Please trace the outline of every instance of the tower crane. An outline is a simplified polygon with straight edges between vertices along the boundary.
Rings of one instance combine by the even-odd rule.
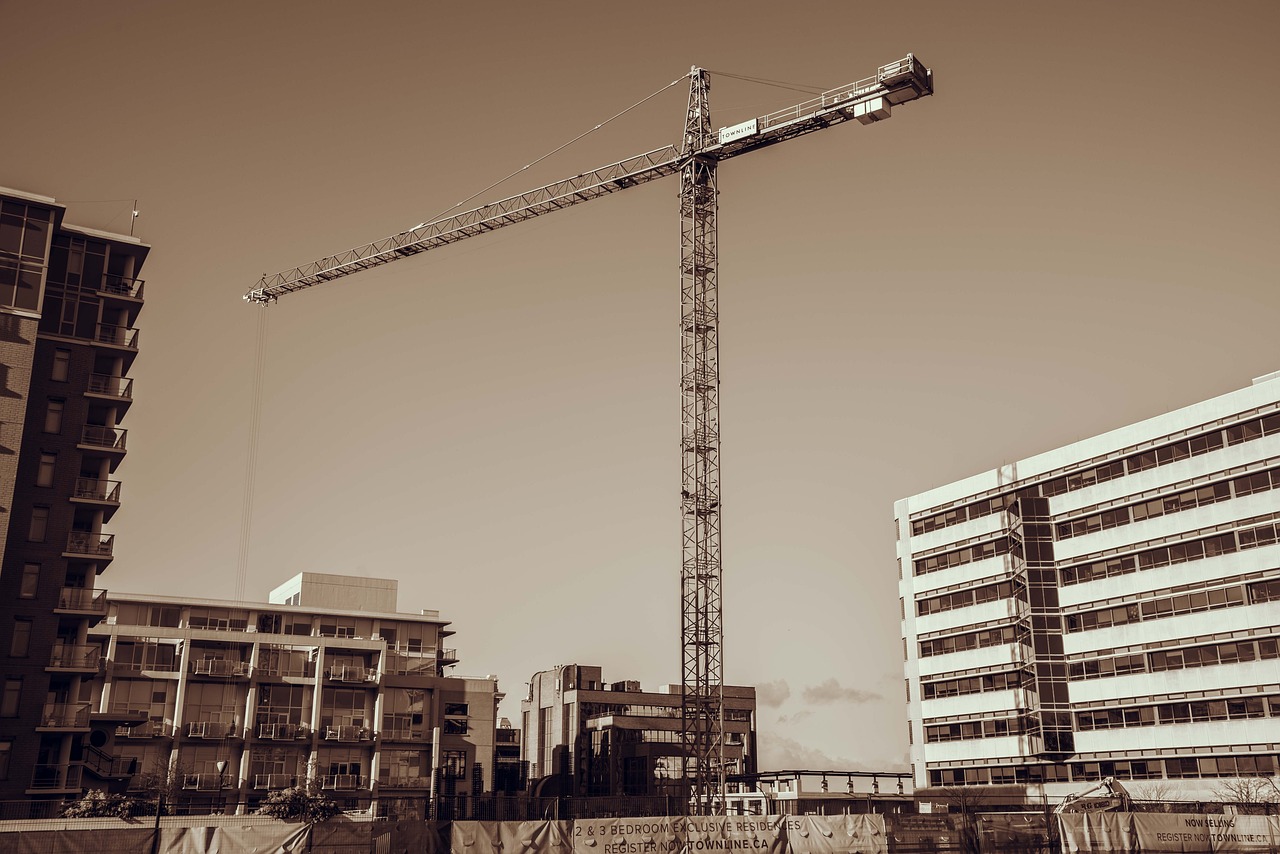
[[[682,565],[681,578],[682,738],[692,811],[701,814],[719,812],[724,791],[720,484],[718,391],[717,166],[721,161],[852,120],[867,125],[889,117],[893,107],[933,94],[933,73],[911,54],[879,68],[874,75],[828,91],[793,106],[713,131],[709,106],[710,73],[696,66],[689,72],[690,89],[683,138],[679,144],[662,147],[520,194],[418,225],[406,231],[263,278],[243,299],[266,305],[290,293],[414,255],[667,176],[679,174],[682,405],[681,466]]]

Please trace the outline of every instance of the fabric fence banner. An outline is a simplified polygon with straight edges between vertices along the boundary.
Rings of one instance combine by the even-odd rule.
[[[683,820],[685,833],[682,850],[688,854],[702,854],[706,852],[731,851],[751,851],[757,854],[785,854],[785,825],[783,816],[708,816],[704,817],[688,817]]]
[[[645,818],[578,819],[573,822],[573,854],[676,854],[683,845],[683,817],[654,817]]]
[[[1231,854],[1268,854],[1280,846],[1280,817],[1274,816],[1165,813],[1116,813],[1065,813],[1058,816],[1064,853],[1071,854],[1078,852],[1183,852],[1187,854],[1215,854],[1222,851]]]
[[[451,851],[455,854],[572,854],[571,821],[535,821],[513,822],[477,821],[456,821],[452,823],[451,838]]]
[[[811,816],[789,816],[785,818],[785,832],[786,844],[789,854],[888,854],[888,842],[884,816],[877,814],[853,814],[849,815]]]
[[[308,850],[312,826],[281,822],[271,825],[196,827],[162,827],[159,848],[160,854],[218,854],[222,852],[254,852],[258,854],[294,854]]]

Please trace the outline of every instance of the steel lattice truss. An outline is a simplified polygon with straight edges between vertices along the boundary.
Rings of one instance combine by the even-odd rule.
[[[722,639],[718,375],[717,227],[717,160],[696,153],[707,147],[712,138],[709,108],[709,83],[705,70],[693,69],[683,149],[680,202],[681,232],[682,447],[682,571],[681,575],[682,735],[691,771],[691,805],[698,814],[719,812],[724,774],[722,686]]]
[[[679,174],[681,231],[682,545],[681,586],[682,734],[690,785],[690,808],[701,814],[721,809],[725,774],[723,738],[723,613],[721,591],[720,436],[718,401],[717,163],[722,160],[851,120],[867,124],[889,117],[893,106],[933,94],[932,72],[911,56],[879,68],[875,75],[826,92],[800,104],[713,132],[710,119],[708,73],[695,67],[692,71],[684,138],[680,147],[667,146],[452,216],[437,219],[392,236],[267,277],[243,298],[266,305],[286,294],[439,247],[666,176]]]

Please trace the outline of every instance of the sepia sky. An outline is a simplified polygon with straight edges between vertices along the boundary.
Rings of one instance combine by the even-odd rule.
[[[151,244],[129,442],[114,561],[101,584],[118,592],[233,597],[247,485],[255,353],[261,310],[240,300],[260,276],[398,232],[437,215],[685,74],[693,63],[712,70],[713,125],[729,125],[806,99],[803,93],[715,75],[715,71],[832,89],[912,51],[934,69],[938,93],[869,128],[850,123],[726,162],[719,168],[725,680],[759,686],[761,768],[903,768],[908,757],[891,506],[904,496],[1239,387],[1280,366],[1276,139],[1280,136],[1273,63],[1280,7],[1272,2],[648,2],[1,2],[0,184],[58,198],[73,223],[127,233],[133,198],[138,200],[137,236]],[[302,569],[399,579],[401,610],[432,608],[454,622],[461,674],[498,674],[513,720],[530,674],[563,663],[601,664],[607,680],[639,679],[646,687],[679,681],[679,370],[678,179],[670,178],[285,298],[268,310],[246,594],[254,599]],[[688,87],[681,84],[477,200],[487,202],[679,140]]]

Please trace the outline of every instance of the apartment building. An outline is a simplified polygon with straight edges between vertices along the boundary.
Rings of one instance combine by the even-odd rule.
[[[136,791],[162,776],[179,798],[196,804],[212,802],[228,811],[253,809],[269,791],[311,781],[347,807],[393,806],[396,799],[419,802],[433,794],[479,794],[493,789],[496,707],[501,698],[496,677],[472,678],[444,675],[458,661],[455,650],[443,645],[452,632],[437,611],[397,612],[396,581],[304,573],[277,588],[264,603],[127,594],[108,595],[106,618],[90,631],[88,641],[100,647],[106,665],[100,677],[87,682],[81,700],[89,718],[106,715],[114,725],[85,731],[117,763],[134,771],[128,783]]]
[[[599,666],[565,665],[532,676],[527,697],[522,700],[521,749],[536,794],[588,796],[609,795],[687,795],[681,727],[682,688],[671,684],[646,693],[636,681],[605,683]],[[724,685],[724,727],[726,774],[753,774],[756,770],[755,688]]]
[[[127,431],[119,426],[133,401],[133,383],[128,372],[139,351],[137,319],[143,303],[143,281],[138,277],[150,247],[135,238],[72,225],[64,221],[65,207],[48,197],[0,187],[0,625],[3,688],[0,694],[0,800],[62,795],[80,789],[84,766],[80,742],[89,714],[77,700],[99,666],[97,647],[88,641],[88,628],[105,614],[106,605],[99,582],[113,558],[114,536],[105,530],[122,499],[122,484],[114,477],[127,451]],[[91,767],[110,773],[97,756]]]
[[[1110,775],[1139,794],[1149,789],[1195,800],[1218,799],[1231,780],[1271,778],[1280,766],[1280,381],[1280,372],[1255,380],[1251,386],[901,500],[895,505],[909,730],[916,787],[1000,786],[1051,800]]]

